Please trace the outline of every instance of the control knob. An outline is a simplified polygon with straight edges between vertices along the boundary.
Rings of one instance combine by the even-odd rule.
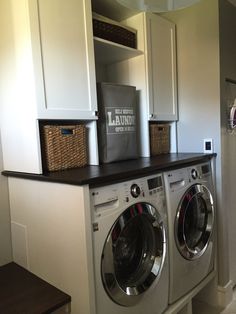
[[[198,175],[198,173],[196,169],[192,169],[191,171],[191,175],[194,180],[197,179]]]
[[[141,190],[139,186],[136,184],[132,184],[131,189],[131,195],[135,198],[136,198],[141,194]]]

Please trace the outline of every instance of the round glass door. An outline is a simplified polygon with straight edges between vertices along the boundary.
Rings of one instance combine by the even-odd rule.
[[[165,229],[161,218],[157,211],[152,205],[145,203],[138,203],[131,206],[120,215],[112,227],[104,245],[101,262],[101,272],[104,288],[112,300],[121,305],[126,306],[131,306],[139,302],[141,295],[159,278],[165,258],[166,252],[166,242]]]
[[[183,257],[189,260],[192,260],[197,258],[203,254],[207,248],[212,233],[213,227],[214,215],[213,200],[212,196],[209,190],[204,186],[200,184],[196,184],[191,187],[187,190],[182,199],[178,208],[176,217],[175,222],[175,237],[177,246],[179,251]]]

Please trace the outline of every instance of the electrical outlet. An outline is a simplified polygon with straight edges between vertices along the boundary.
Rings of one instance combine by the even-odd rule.
[[[206,153],[213,153],[213,139],[209,138],[208,139],[204,139],[203,141],[204,143],[203,152]]]

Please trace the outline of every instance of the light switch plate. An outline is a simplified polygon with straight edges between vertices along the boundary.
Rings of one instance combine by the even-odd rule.
[[[206,153],[213,153],[213,139],[209,138],[208,139],[204,139],[203,141],[204,143],[203,152]]]

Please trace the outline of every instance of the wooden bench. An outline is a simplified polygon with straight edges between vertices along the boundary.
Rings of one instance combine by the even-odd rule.
[[[0,267],[0,314],[38,314],[61,313],[69,313],[71,298],[70,296],[21,267],[13,262]]]

